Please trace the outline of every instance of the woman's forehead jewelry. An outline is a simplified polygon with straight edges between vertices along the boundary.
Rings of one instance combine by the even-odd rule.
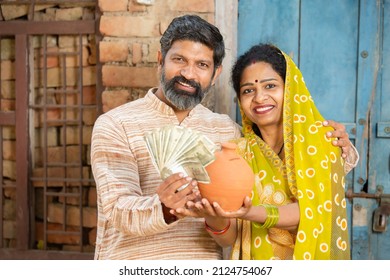
[[[255,82],[256,83],[259,81],[256,79]]]

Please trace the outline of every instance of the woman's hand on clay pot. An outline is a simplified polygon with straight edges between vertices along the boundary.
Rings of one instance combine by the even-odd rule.
[[[248,196],[246,197],[245,198],[242,207],[235,211],[226,211],[220,207],[218,203],[214,202],[213,204],[213,208],[217,215],[217,216],[221,217],[230,218],[243,218],[249,211],[252,206],[252,202],[250,198]]]
[[[185,208],[179,208],[175,210],[171,213],[179,217],[181,216],[202,217],[213,217],[236,218],[241,218],[245,216],[249,211],[252,206],[251,198],[247,197],[244,200],[242,207],[235,211],[226,211],[216,202],[211,204],[208,200],[204,198],[199,202],[188,201]]]
[[[183,217],[187,216],[194,217],[202,217],[213,216],[217,216],[213,208],[207,199],[203,198],[202,199],[189,201],[187,202],[185,207],[181,207],[171,211],[171,213],[179,217]]]

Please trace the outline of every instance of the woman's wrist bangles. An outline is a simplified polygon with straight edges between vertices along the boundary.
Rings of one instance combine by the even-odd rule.
[[[264,207],[266,211],[267,217],[264,223],[263,224],[259,223],[254,223],[254,224],[256,227],[266,229],[274,227],[277,223],[279,219],[279,210],[277,206],[269,204],[261,204],[258,206],[262,206]]]
[[[212,228],[208,225],[206,221],[205,222],[205,228],[207,231],[212,233],[216,235],[220,235],[226,233],[230,227],[231,223],[230,219],[228,219],[228,224],[224,229],[220,230],[216,230]]]

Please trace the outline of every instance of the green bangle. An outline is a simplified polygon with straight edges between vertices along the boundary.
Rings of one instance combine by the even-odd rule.
[[[264,207],[266,211],[267,217],[264,223],[263,224],[255,222],[254,225],[259,228],[266,229],[274,227],[277,223],[279,219],[279,210],[277,206],[269,204],[261,204],[258,206],[262,206]]]

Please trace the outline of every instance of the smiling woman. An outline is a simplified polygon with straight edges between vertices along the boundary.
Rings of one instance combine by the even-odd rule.
[[[275,153],[278,153],[284,145],[282,131],[283,121],[282,117],[284,94],[284,82],[278,73],[274,71],[272,65],[264,62],[256,62],[248,66],[242,73],[240,85],[240,101],[241,107],[245,115],[254,123],[262,127],[262,136],[266,138],[278,135],[278,139],[271,146]],[[274,131],[280,132],[274,135]],[[255,81],[259,78],[258,82]]]
[[[239,100],[243,123],[244,138],[237,141],[242,155],[251,166],[257,178],[252,197],[252,204],[237,222],[239,230],[232,252],[232,258],[271,259],[350,259],[346,212],[346,203],[344,193],[344,161],[341,156],[341,150],[333,146],[324,136],[329,129],[322,125],[323,118],[317,109],[303,80],[301,73],[291,58],[272,45],[256,45],[238,59],[232,73],[233,82]],[[340,203],[332,204],[335,197]],[[327,163],[326,167],[322,164],[323,160]],[[244,234],[251,231],[250,236]]]

